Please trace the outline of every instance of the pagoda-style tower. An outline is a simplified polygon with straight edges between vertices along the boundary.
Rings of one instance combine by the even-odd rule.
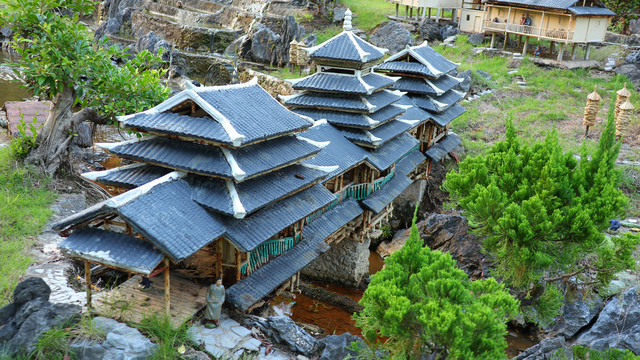
[[[86,264],[97,264],[144,276],[155,275],[160,263],[165,274],[165,310],[169,313],[169,269],[178,274],[206,278],[222,277],[227,288],[227,299],[241,310],[246,310],[283,283],[291,284],[300,270],[329,247],[324,241],[330,233],[363,213],[355,199],[349,199],[329,208],[337,197],[319,182],[339,168],[328,159],[319,165],[311,161],[322,149],[330,144],[330,138],[317,141],[300,133],[311,128],[312,123],[282,106],[258,85],[255,80],[245,84],[198,88],[183,91],[150,110],[118,118],[124,128],[149,134],[138,139],[112,144],[98,144],[113,154],[138,163],[116,169],[82,174],[87,178],[99,183],[131,189],[61,221],[53,226],[66,238],[59,246],[67,255],[84,260]]]
[[[415,136],[420,140],[420,151],[424,152],[429,159],[428,167],[430,171],[432,161],[440,161],[461,142],[457,135],[449,130],[451,121],[466,111],[458,102],[464,98],[465,94],[455,89],[462,80],[454,76],[458,65],[450,61],[429,46],[426,42],[421,45],[413,47],[408,46],[403,50],[392,56],[376,67],[376,71],[393,76],[397,76],[401,78],[390,88],[398,91],[407,92],[401,103],[406,104],[412,103],[429,114],[430,121],[422,123],[414,131]]]

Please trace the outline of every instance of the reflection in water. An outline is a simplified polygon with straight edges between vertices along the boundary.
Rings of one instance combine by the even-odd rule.
[[[20,86],[20,83],[12,80],[18,79],[10,67],[2,64],[7,60],[11,60],[9,54],[5,52],[0,52],[0,108],[3,107],[6,101],[19,101],[29,97],[30,95],[28,91]]]

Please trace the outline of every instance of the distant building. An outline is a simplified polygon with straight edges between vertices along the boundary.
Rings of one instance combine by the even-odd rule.
[[[604,41],[605,34],[611,17],[616,14],[606,8],[600,0],[482,0],[465,0],[461,12],[460,27],[462,31],[471,32],[484,32],[492,35],[491,47],[496,46],[496,35],[501,34],[505,36],[505,47],[510,35],[514,35],[524,41],[523,54],[527,52],[529,38],[550,41],[550,52],[558,45],[558,60],[562,60],[566,46],[571,46],[571,56],[574,57],[577,45],[585,45],[585,59],[589,57],[589,44]]]
[[[396,4],[395,16],[400,17],[399,8],[404,5],[405,9],[405,18],[414,18],[418,20],[428,17],[432,18],[437,21],[442,19],[454,21],[457,21],[458,11],[461,6],[463,0],[387,0],[390,2]],[[431,10],[435,10],[433,15]],[[413,13],[415,8],[415,16]],[[447,13],[445,17],[445,12]]]

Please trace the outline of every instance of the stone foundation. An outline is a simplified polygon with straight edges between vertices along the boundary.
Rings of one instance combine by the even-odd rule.
[[[336,244],[332,244],[330,250],[323,254],[303,269],[302,274],[308,278],[315,280],[326,282],[335,283],[350,287],[357,287],[360,283],[365,275],[369,274],[369,251],[370,239],[366,239],[363,243],[347,238]]]

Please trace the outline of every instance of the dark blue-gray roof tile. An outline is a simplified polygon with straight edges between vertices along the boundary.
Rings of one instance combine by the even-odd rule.
[[[110,152],[123,157],[198,174],[230,179],[234,179],[232,169],[222,151],[217,147],[172,139],[160,138],[151,139],[132,143],[125,143],[111,148]],[[294,136],[284,136],[279,138],[262,142],[249,146],[228,150],[234,157],[240,169],[246,173],[246,179],[260,175],[311,156],[319,152],[319,148],[303,140],[299,140]]]
[[[414,128],[420,124],[419,120],[410,122],[397,120],[393,120],[377,127],[371,130],[365,130],[345,128],[341,129],[346,138],[360,145],[370,147],[378,147],[390,141],[396,137]]]
[[[412,96],[412,99],[417,106],[424,110],[437,113],[441,113],[448,109],[459,101],[464,97],[464,93],[459,92],[453,89],[452,89],[440,96],[431,96],[416,95]]]
[[[296,164],[234,185],[239,200],[246,212],[247,216],[264,207],[278,200],[312,185],[325,177],[328,173]],[[192,194],[193,200],[210,209],[230,216],[234,216],[233,202],[232,197],[224,180],[200,177],[192,179],[194,188]]]
[[[441,140],[426,151],[426,156],[435,162],[439,162],[441,160],[451,151],[462,142],[457,134],[450,132],[445,138]]]
[[[368,95],[390,86],[394,84],[394,80],[388,77],[373,73],[367,74],[361,77],[362,83],[356,75],[340,74],[325,72],[314,74],[293,83],[293,88],[297,90],[306,90],[324,92],[349,94]]]
[[[147,133],[163,135],[172,135],[186,138],[202,140],[231,145],[233,143],[225,130],[217,121],[213,120],[210,116],[196,117],[167,112],[152,114],[141,113],[123,121],[124,127]]]
[[[391,180],[390,180],[379,189],[371,194],[365,199],[360,202],[366,208],[377,214],[378,214],[414,182],[404,174],[396,172]]]
[[[410,174],[417,167],[426,160],[426,156],[418,150],[414,150],[396,164],[395,171],[406,175]]]
[[[153,165],[143,164],[142,166],[132,167],[128,167],[120,169],[115,169],[107,174],[98,177],[94,180],[104,185],[131,189],[137,187],[161,177],[173,171],[169,169]]]
[[[242,251],[250,251],[265,241],[269,239],[285,228],[335,200],[335,196],[319,183],[309,188],[266,207],[244,219],[225,218],[224,221],[227,228],[227,232],[225,236],[237,246]]]
[[[371,114],[363,114],[347,112],[310,109],[295,109],[294,111],[299,114],[310,117],[315,120],[320,120],[325,119],[330,123],[337,126],[349,127],[353,128],[372,129],[385,123],[397,117],[405,112],[404,108],[393,105],[389,105]]]
[[[303,237],[306,239],[310,239],[314,238],[323,242],[328,237],[353,220],[363,213],[363,210],[355,199],[350,198],[326,212],[316,219],[305,226],[303,230]]]
[[[225,226],[219,218],[206,210],[191,199],[192,188],[186,181],[182,180],[159,185],[151,189],[151,191],[127,203],[119,208],[118,212],[136,231],[140,233],[174,261],[178,262],[191,255],[225,233]]]
[[[319,45],[310,51],[310,58],[321,64],[323,59],[335,60],[362,63],[368,63],[382,58],[386,54],[384,50],[376,47],[363,40],[349,31],[343,31],[343,32]],[[363,51],[358,51],[358,48]]]
[[[447,125],[453,120],[467,111],[461,104],[456,103],[441,114],[431,114],[432,121],[436,124],[441,127],[445,127]]]
[[[417,94],[438,96],[443,94],[459,84],[460,80],[454,77],[446,75],[432,81],[424,79],[403,77],[397,81],[392,87],[392,89]]]
[[[376,168],[381,171],[387,170],[392,165],[401,159],[406,154],[417,147],[419,141],[409,134],[404,133],[385,144],[367,154],[367,161]]]
[[[388,72],[407,74],[412,74],[419,75],[431,78],[436,78],[437,76],[426,66],[417,62],[397,61],[392,61],[388,62],[385,62],[375,67],[375,71]]]
[[[128,270],[132,272],[146,275],[150,274],[153,270],[163,259],[164,255],[153,247],[151,243],[141,239],[116,232],[92,228],[85,228],[76,230],[59,244],[59,248],[66,254],[93,262],[112,267]]]
[[[309,92],[291,97],[285,100],[285,104],[289,106],[303,108],[309,108],[327,110],[349,111],[360,113],[373,113],[391,104],[400,99],[400,96],[390,91],[382,90],[367,96],[357,95],[345,95],[337,96],[333,94],[323,93],[317,93]]]

